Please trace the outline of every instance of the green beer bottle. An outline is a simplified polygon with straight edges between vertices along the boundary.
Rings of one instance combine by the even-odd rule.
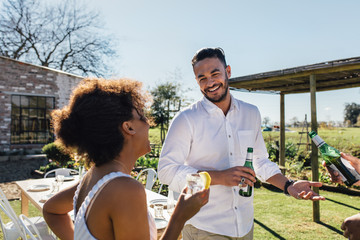
[[[253,148],[249,148],[251,147],[247,148],[247,152],[245,164],[244,166],[249,168],[253,169]],[[252,194],[252,186],[248,185],[245,187],[241,187],[239,191],[239,195],[243,196],[244,197],[250,197]]]
[[[328,145],[325,141],[318,136],[316,132],[312,131],[309,134],[309,135],[313,141],[320,151],[323,158],[327,166],[338,172],[339,172],[341,178],[344,183],[348,186],[350,186],[359,180],[357,178],[359,175],[354,168],[351,167],[351,165],[345,166],[340,156],[340,151],[333,147]]]

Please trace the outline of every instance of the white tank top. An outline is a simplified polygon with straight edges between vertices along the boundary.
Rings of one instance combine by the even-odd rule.
[[[83,240],[96,239],[90,232],[87,226],[86,221],[86,217],[85,215],[89,206],[91,209],[92,200],[96,193],[100,190],[109,182],[113,179],[119,177],[131,177],[130,175],[120,172],[113,172],[106,175],[96,183],[86,197],[81,205],[79,210],[76,212],[76,204],[81,184],[81,181],[78,186],[74,196],[73,202],[74,210],[75,215],[74,222],[75,227],[74,238],[76,240]],[[157,232],[155,222],[152,216],[148,210],[148,216],[150,236],[150,240],[157,240]]]

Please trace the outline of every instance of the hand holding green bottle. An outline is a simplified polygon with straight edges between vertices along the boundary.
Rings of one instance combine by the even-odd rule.
[[[352,155],[341,152],[341,157],[349,162],[350,165],[359,173],[360,173],[360,159],[353,156]],[[328,168],[325,161],[323,161],[322,165],[327,168],[328,172],[330,173],[332,182],[341,184],[343,183],[341,179],[341,177],[338,171],[333,170],[332,168]],[[360,181],[357,181],[357,182],[352,185],[355,185],[360,186]]]

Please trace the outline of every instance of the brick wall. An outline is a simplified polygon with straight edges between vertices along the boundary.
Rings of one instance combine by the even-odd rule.
[[[15,145],[11,146],[10,141],[11,106],[11,94],[20,94],[36,96],[42,96],[55,97],[55,108],[60,108],[67,104],[72,90],[81,80],[81,77],[52,69],[25,63],[0,56],[0,151],[19,148],[33,148],[38,149],[42,147],[38,145],[31,146],[31,145],[23,146]]]

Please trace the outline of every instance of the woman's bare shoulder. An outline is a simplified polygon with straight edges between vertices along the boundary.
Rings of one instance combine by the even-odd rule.
[[[109,182],[103,190],[103,194],[109,198],[117,201],[121,200],[118,198],[124,199],[124,195],[125,196],[127,197],[125,198],[130,200],[134,198],[144,201],[146,198],[145,189],[144,191],[144,186],[136,180],[132,178],[128,177],[121,177],[113,179]]]

